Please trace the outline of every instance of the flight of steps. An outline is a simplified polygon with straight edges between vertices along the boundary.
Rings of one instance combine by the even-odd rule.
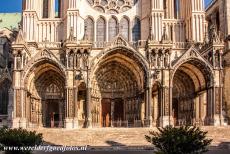
[[[156,132],[157,128],[126,128],[128,129],[120,128],[121,129],[115,128],[100,128],[71,130],[61,129],[48,129],[43,128],[39,129],[33,129],[42,134],[46,143],[56,145],[79,146],[83,146],[87,145],[94,146],[147,146],[151,145],[145,140],[145,135],[147,135],[151,129],[151,131],[155,130]],[[202,130],[208,131],[208,137],[213,139],[212,146],[217,146],[222,143],[225,143],[230,142],[230,128],[229,126],[225,127],[202,127]]]

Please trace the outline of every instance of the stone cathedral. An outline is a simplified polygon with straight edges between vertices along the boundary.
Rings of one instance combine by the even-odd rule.
[[[22,20],[19,26],[19,31],[15,40],[11,45],[12,72],[7,69],[1,69],[4,78],[0,80],[1,89],[0,94],[8,97],[0,97],[2,102],[0,108],[1,114],[8,113],[7,119],[10,127],[36,128],[40,127],[51,128],[56,127],[69,129],[103,127],[150,127],[172,125],[212,125],[217,126],[225,124],[223,113],[223,67],[222,58],[225,43],[220,39],[216,25],[208,23],[205,18],[204,0],[23,0]]]

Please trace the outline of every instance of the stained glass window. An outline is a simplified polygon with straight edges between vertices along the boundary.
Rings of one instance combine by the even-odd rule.
[[[129,40],[129,20],[126,18],[122,18],[120,24],[120,32],[123,37],[127,40]]]
[[[43,0],[43,18],[48,18],[49,16],[49,0]]]
[[[134,23],[134,27],[133,25],[132,31],[133,41],[135,42],[139,40],[140,40],[141,34],[140,29],[141,31],[140,19],[136,18],[135,17]]]
[[[94,22],[91,18],[87,18],[85,21],[85,34],[88,40],[93,42],[94,40]]]
[[[97,21],[97,42],[105,42],[106,40],[106,23],[104,19],[103,18],[99,18]]]
[[[118,26],[117,21],[114,17],[110,19],[109,22],[109,41],[111,41],[117,36],[118,30]]]

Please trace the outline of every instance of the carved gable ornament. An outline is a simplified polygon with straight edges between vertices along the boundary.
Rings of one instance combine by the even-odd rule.
[[[49,50],[48,49],[44,49],[40,52],[40,56],[43,57],[49,57],[50,59],[51,55],[51,54]]]
[[[15,41],[14,44],[25,44],[25,40],[24,39],[22,30],[20,26],[19,27],[19,31]]]
[[[194,58],[198,57],[197,51],[196,53],[194,50],[191,50],[189,54],[189,57],[194,57]]]
[[[205,60],[198,51],[192,46],[192,47],[183,54],[182,53],[182,57],[181,55],[177,60],[173,61],[172,66],[174,69],[177,65],[178,66],[184,63],[189,60],[193,59],[197,59],[203,61],[207,64],[209,64],[207,60],[206,62],[206,58]]]
[[[209,32],[210,30],[209,35],[210,39],[209,37],[210,43],[217,44],[221,43],[221,41],[219,35],[217,34],[217,30],[215,25],[213,25],[215,24],[211,25]]]
[[[116,37],[115,38],[112,43],[111,45],[112,47],[123,46],[129,46],[129,43],[120,35],[119,35]]]

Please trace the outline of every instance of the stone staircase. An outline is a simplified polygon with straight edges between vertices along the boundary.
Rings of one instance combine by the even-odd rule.
[[[147,135],[149,131],[157,130],[157,128],[104,128],[80,129],[76,130],[56,129],[49,129],[42,128],[40,129],[32,129],[38,132],[43,134],[44,139],[46,143],[53,145],[79,146],[83,146],[88,145],[98,147],[103,146],[101,147],[120,146],[128,146],[132,147],[139,146],[139,147],[144,146],[150,146],[150,145],[145,139],[145,135]],[[202,130],[208,131],[208,137],[213,139],[212,146],[216,146],[220,145],[224,143],[230,143],[230,129],[229,125],[224,127],[202,127]]]

